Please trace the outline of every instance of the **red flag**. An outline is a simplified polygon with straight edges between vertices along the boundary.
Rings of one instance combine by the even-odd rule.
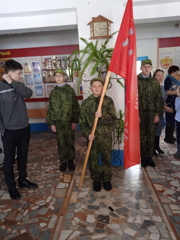
[[[137,59],[136,52],[136,39],[133,12],[132,0],[128,0],[128,2],[125,11],[116,43],[114,50],[109,68],[109,70],[119,75],[125,79],[126,92],[125,103],[125,118],[124,141],[124,165],[126,169],[130,167],[135,165],[140,164],[140,141],[139,118],[138,91],[137,84],[136,59]]]

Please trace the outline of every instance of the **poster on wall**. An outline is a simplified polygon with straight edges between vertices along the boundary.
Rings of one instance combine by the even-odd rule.
[[[42,84],[41,74],[34,74],[34,84]]]
[[[25,62],[24,61],[23,66],[24,73],[31,73],[32,72],[31,67],[31,66],[30,62]]]
[[[159,68],[163,70],[164,72],[165,77],[168,73],[167,73],[170,66],[174,65],[174,49],[172,48],[160,48],[159,51]]]
[[[168,73],[168,70],[170,66],[175,65],[179,67],[180,69],[180,47],[170,47],[166,48],[159,48],[159,68],[163,70],[164,72],[165,77]],[[180,81],[180,73],[179,76],[177,77]]]
[[[46,97],[49,97],[50,96],[50,92],[53,90],[56,85],[57,84],[46,84]]]
[[[25,75],[25,84],[28,85],[33,85],[33,81],[32,76],[30,73],[29,75]]]
[[[40,63],[41,62],[32,62],[33,70],[34,73],[40,73],[41,72]]]
[[[35,86],[35,93],[36,97],[43,97],[44,93],[43,92],[43,87],[41,86]]]

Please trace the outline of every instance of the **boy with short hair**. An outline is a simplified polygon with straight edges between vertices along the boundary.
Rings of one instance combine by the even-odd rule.
[[[58,69],[54,71],[54,78],[57,84],[53,90],[51,91],[49,99],[49,103],[46,120],[48,125],[52,131],[57,133],[57,137],[58,151],[60,159],[60,171],[65,172],[68,165],[69,170],[72,171],[76,168],[75,167],[73,160],[75,158],[74,137],[74,131],[77,127],[78,120],[80,108],[74,90],[68,84],[64,83],[66,74],[62,69]]]
[[[154,147],[155,133],[156,125],[159,121],[159,116],[163,114],[164,104],[164,103],[161,91],[160,86],[157,80],[151,76],[152,65],[152,61],[149,59],[144,59],[141,63],[141,71],[142,71],[138,76],[138,88],[139,106],[140,128],[140,133],[141,155],[141,166],[143,167],[147,167],[148,165],[155,168],[155,164],[152,158],[154,151]]]
[[[14,60],[9,60],[5,62],[5,74],[2,76],[3,80],[0,84],[0,131],[2,138],[4,149],[4,153],[5,157],[3,167],[4,165],[4,173],[5,181],[7,185],[11,199],[18,199],[21,197],[16,187],[13,168],[16,149],[17,149],[18,161],[17,160],[19,176],[18,183],[19,181],[19,187],[28,188],[37,188],[37,184],[33,183],[26,179],[27,175],[26,169],[27,163],[27,159],[30,136],[30,128],[26,105],[24,99],[25,98],[30,98],[32,95],[32,90],[20,82],[22,75],[22,65],[18,62]]]
[[[117,122],[116,112],[115,107],[113,101],[110,97],[106,96],[105,95],[104,99],[101,112],[97,112],[98,107],[104,84],[101,78],[97,78],[92,79],[90,84],[92,93],[89,97],[82,102],[80,116],[79,120],[80,128],[83,134],[89,141],[93,141],[90,153],[89,160],[89,165],[91,174],[91,178],[94,180],[93,187],[94,191],[101,191],[101,179],[103,182],[104,187],[107,191],[112,189],[111,180],[112,175],[111,168],[111,161],[112,139],[112,131],[115,127]],[[95,136],[92,136],[91,133],[94,122],[95,116],[99,118],[98,120],[97,127],[95,132]],[[101,154],[102,166],[99,165],[99,154]]]

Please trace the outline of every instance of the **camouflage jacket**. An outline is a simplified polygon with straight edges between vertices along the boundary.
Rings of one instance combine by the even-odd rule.
[[[143,78],[141,72],[138,76],[138,91],[139,103],[139,107],[140,117],[142,113],[143,115],[143,111],[151,111],[156,115],[160,116],[163,114],[164,110],[164,102],[160,86],[159,82],[154,78],[150,74],[149,78]]]
[[[77,123],[79,115],[80,109],[74,90],[67,84],[66,84],[62,87],[55,86],[55,88],[51,91],[49,99],[49,103],[46,120],[46,121],[49,127],[50,126],[54,125],[56,121],[67,122]]]
[[[86,99],[82,102],[81,107],[79,122],[80,128],[84,136],[88,138],[88,137],[92,130],[95,118],[95,113],[97,110],[99,104],[100,98],[101,97],[95,97],[92,95]],[[113,129],[115,128],[117,121],[116,112],[113,100],[109,97],[105,96],[102,107],[102,117],[98,119],[98,121],[96,130],[95,135],[102,135],[111,134]]]

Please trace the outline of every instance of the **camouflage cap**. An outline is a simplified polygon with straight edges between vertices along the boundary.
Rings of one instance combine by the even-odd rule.
[[[152,65],[152,61],[149,59],[145,59],[141,61],[141,66],[146,65],[144,64],[148,64]]]
[[[61,73],[59,74],[68,75],[61,69],[56,69],[54,72],[54,77],[56,73]]]
[[[92,86],[92,83],[96,81],[98,81],[102,83],[104,86],[104,82],[101,78],[95,77],[97,78],[93,78],[90,83],[90,86]]]

